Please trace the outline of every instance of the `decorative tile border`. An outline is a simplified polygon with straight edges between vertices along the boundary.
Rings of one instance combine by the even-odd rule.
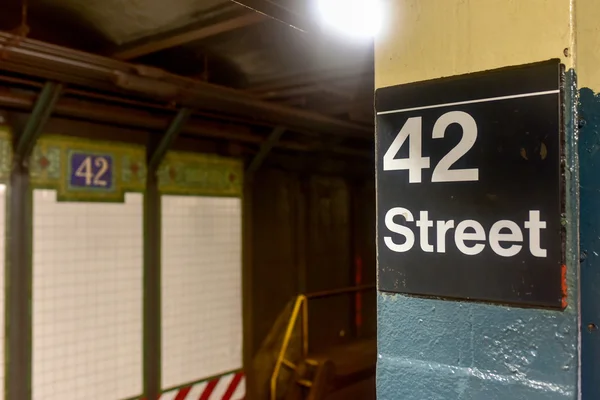
[[[35,147],[30,160],[30,174],[32,187],[52,188],[57,190],[57,200],[62,201],[96,201],[123,202],[125,192],[140,192],[145,190],[146,168],[146,158],[145,147],[120,143],[114,143],[54,135],[47,135],[39,139]]]
[[[168,152],[158,171],[159,187],[161,193],[166,194],[207,196],[242,197],[243,179],[243,164],[240,160],[212,155],[181,152]]]
[[[0,182],[6,182],[10,179],[10,175],[12,160],[12,137],[10,129],[6,126],[0,126]]]
[[[57,190],[58,201],[99,201],[122,202],[126,192],[141,192],[145,190],[146,168],[146,155],[144,147],[130,144],[107,142],[56,135],[46,135],[38,140],[30,160],[30,174],[32,187],[52,188]],[[213,155],[182,152],[169,152],[159,168],[158,173],[160,191],[164,194],[234,197],[241,197],[243,185],[243,164],[240,160]],[[0,129],[0,180],[9,178],[11,164],[12,148],[9,131]]]

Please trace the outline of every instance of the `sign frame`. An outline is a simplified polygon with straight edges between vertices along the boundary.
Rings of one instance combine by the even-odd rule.
[[[376,158],[378,289],[382,292],[557,309],[566,308],[565,216],[565,156],[563,101],[564,66],[557,59],[549,61],[383,88],[376,90]]]

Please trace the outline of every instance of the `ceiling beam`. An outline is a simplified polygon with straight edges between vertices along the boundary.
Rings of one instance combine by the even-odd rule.
[[[163,113],[153,113],[146,110],[127,108],[110,104],[104,104],[67,98],[62,98],[57,101],[53,110],[53,116],[93,122],[137,129],[164,132],[170,122]],[[253,131],[251,126],[232,123],[225,123],[194,117],[183,127],[181,134],[192,138],[206,138],[255,144],[262,144],[265,140],[263,135],[258,134]],[[29,112],[35,105],[36,95],[32,93],[18,93],[12,92],[7,88],[0,88],[0,109],[8,109]],[[276,147],[295,151],[308,152],[314,152],[320,149],[319,143],[310,144],[287,140],[288,141],[279,140],[275,145]],[[339,146],[331,150],[335,153],[361,157],[371,157],[374,151],[363,148],[351,148]]]
[[[373,140],[373,127],[352,123],[326,116],[322,114],[284,106],[257,99],[248,93],[179,76],[158,69],[144,68],[113,59],[72,50],[24,38],[18,46],[13,46],[14,35],[0,32],[0,51],[4,51],[5,56],[0,65],[0,70],[10,71],[34,77],[116,93],[126,93],[160,102],[176,103],[180,106],[217,113],[224,116],[231,116],[253,119],[258,124],[276,126],[280,125],[299,133],[339,135]]]
[[[145,38],[142,42],[130,45],[127,45],[113,53],[111,57],[122,60],[131,60],[149,54],[197,41],[259,23],[267,19],[264,15],[254,12],[250,12],[232,18],[209,25],[200,27],[189,27],[181,31],[171,33],[157,37]]]

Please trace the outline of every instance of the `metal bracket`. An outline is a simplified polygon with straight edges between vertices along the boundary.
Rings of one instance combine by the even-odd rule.
[[[255,155],[250,164],[246,170],[246,174],[252,174],[256,172],[259,168],[266,157],[271,150],[277,143],[287,128],[279,126],[273,130],[269,136],[266,141],[261,144],[259,152]]]
[[[15,155],[17,159],[25,164],[29,158],[37,140],[50,116],[59,97],[63,88],[63,84],[52,82],[47,82],[44,86],[36,102],[24,128],[19,138],[15,148]]]
[[[181,108],[164,134],[160,142],[152,154],[149,156],[147,165],[148,171],[156,170],[159,166],[164,157],[171,146],[192,114],[192,110],[189,108]]]

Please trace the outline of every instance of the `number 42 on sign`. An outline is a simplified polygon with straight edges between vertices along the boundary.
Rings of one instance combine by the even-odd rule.
[[[479,168],[459,169],[450,169],[452,165],[468,152],[473,146],[477,138],[477,124],[471,115],[462,111],[452,111],[444,114],[435,122],[432,133],[432,139],[439,139],[444,138],[447,128],[453,124],[457,124],[462,128],[463,134],[460,142],[439,161],[432,174],[432,182],[479,181]],[[383,160],[383,171],[402,170],[409,170],[409,183],[422,183],[422,169],[430,168],[430,157],[422,157],[422,117],[413,117],[408,119],[384,155]],[[409,157],[404,159],[395,159],[396,155],[408,138],[409,142]]]
[[[70,182],[71,186],[97,188],[111,188],[112,184],[112,157],[108,155],[93,155],[82,153],[73,153],[71,156],[71,173]]]

